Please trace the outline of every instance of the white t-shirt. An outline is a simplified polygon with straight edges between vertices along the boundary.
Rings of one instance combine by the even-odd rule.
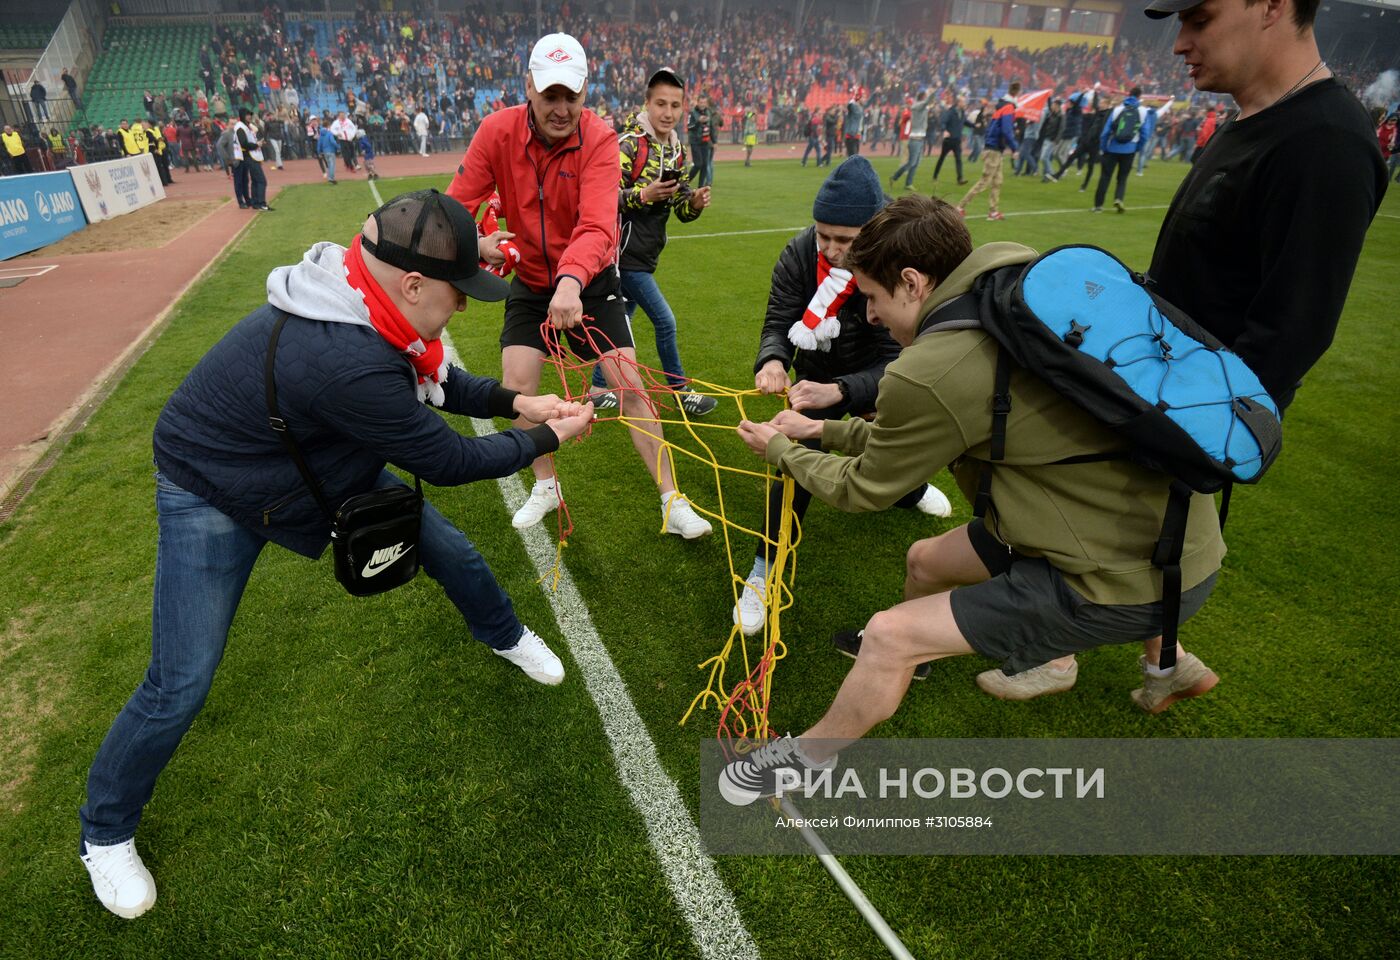
[[[429,119],[427,115],[420,110],[415,117],[413,121],[414,128],[418,135],[422,136],[428,133],[429,129]]]

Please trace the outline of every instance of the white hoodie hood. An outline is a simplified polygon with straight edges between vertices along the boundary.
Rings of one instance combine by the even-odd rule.
[[[269,274],[266,285],[269,303],[293,315],[315,320],[372,326],[368,309],[360,292],[349,286],[344,262],[345,248],[332,242],[318,242],[309,249],[298,264],[276,268]]]

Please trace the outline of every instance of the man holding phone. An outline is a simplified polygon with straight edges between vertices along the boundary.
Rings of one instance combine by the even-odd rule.
[[[685,85],[676,72],[662,67],[648,79],[645,106],[619,138],[621,172],[619,202],[621,221],[618,252],[622,286],[629,321],[639,304],[654,325],[657,352],[667,380],[681,406],[689,416],[703,416],[714,410],[718,402],[712,397],[689,391],[678,351],[676,318],[653,276],[667,240],[666,226],[673,209],[681,222],[693,222],[710,203],[711,187],[692,188],[682,179],[687,159],[675,127],[684,115]],[[594,371],[593,386],[603,392],[595,393],[595,404],[602,410],[618,406],[617,394],[608,390],[600,364]]]
[[[483,119],[447,192],[474,213],[497,191],[510,231],[498,231],[480,240],[481,257],[495,267],[505,262],[499,241],[513,238],[522,252],[508,296],[501,339],[503,382],[507,388],[530,394],[537,388],[548,349],[542,328],[548,325],[582,359],[600,359],[610,386],[617,392],[634,447],[657,485],[666,532],[689,540],[710,534],[713,528],[677,489],[671,458],[663,449],[664,430],[641,381],[614,263],[617,252],[619,159],[617,134],[600,118],[586,108],[588,68],[586,53],[573,36],[551,33],[534,44],[525,79],[527,103],[498,111]],[[562,496],[548,456],[532,463],[536,481],[527,502],[514,514],[513,523],[520,530],[535,525],[559,506]],[[591,341],[582,328],[586,315],[597,339]]]

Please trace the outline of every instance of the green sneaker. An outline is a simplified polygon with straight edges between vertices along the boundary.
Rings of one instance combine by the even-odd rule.
[[[1143,670],[1143,686],[1132,691],[1130,695],[1134,703],[1143,710],[1151,714],[1159,714],[1179,700],[1199,696],[1211,690],[1219,681],[1219,677],[1191,653],[1183,653],[1178,659],[1174,672],[1169,677],[1157,677],[1146,673],[1146,656],[1139,656],[1139,663]]]
[[[1025,701],[1044,695],[1069,691],[1077,680],[1077,659],[1068,670],[1060,670],[1047,663],[1008,677],[1000,668],[985,671],[977,675],[976,682],[979,688],[992,696],[1002,700]]]

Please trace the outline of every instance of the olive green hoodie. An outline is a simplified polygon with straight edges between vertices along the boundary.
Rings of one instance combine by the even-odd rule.
[[[1161,528],[1169,488],[1169,478],[1123,459],[1060,465],[1062,459],[1122,450],[1123,440],[1034,375],[1015,366],[1011,380],[1012,406],[1007,425],[1005,459],[994,465],[988,528],[1018,553],[1046,558],[1081,596],[1097,604],[1139,604],[1161,600],[1161,576],[1149,560]],[[990,458],[991,406],[998,343],[982,329],[926,333],[888,365],[879,387],[874,422],[857,419],[824,422],[821,446],[850,456],[811,450],[778,435],[769,442],[765,457],[826,503],[853,512],[884,509],[949,464],[965,496],[973,498],[982,464]],[[1183,589],[1192,588],[1218,569],[1225,550],[1211,496],[1198,494],[1192,499],[1182,560]],[[1035,250],[1004,241],[979,247],[931,293],[921,308],[920,321],[953,297],[969,292],[976,278],[993,269],[1032,261]]]

